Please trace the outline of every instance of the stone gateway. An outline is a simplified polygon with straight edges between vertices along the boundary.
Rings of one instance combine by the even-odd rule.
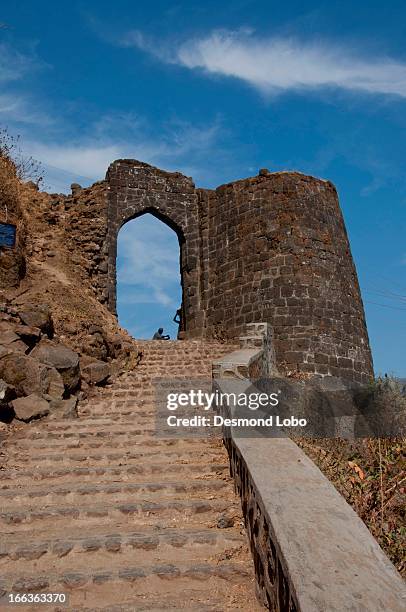
[[[193,180],[178,173],[169,173],[135,160],[117,160],[110,165],[104,182],[95,185],[98,238],[97,266],[89,265],[98,298],[116,312],[116,261],[118,232],[126,222],[146,213],[152,213],[176,232],[180,247],[180,268],[183,298],[180,337],[228,340],[240,336],[247,323],[263,321],[272,325],[276,362],[281,369],[336,376],[359,382],[368,381],[372,374],[372,362],[360,290],[336,190],[331,182],[294,172],[270,172],[262,169],[257,176],[223,185],[214,190],[195,188]],[[91,213],[89,209],[88,223],[91,230]],[[88,208],[92,197],[87,196]],[[73,194],[73,201],[81,195]]]

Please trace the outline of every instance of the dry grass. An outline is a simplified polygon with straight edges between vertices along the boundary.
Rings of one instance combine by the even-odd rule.
[[[21,184],[25,181],[30,181],[39,186],[43,180],[41,164],[32,158],[24,156],[19,145],[19,136],[13,136],[4,128],[0,128],[0,219],[3,221],[18,224],[21,219]]]
[[[405,556],[406,542],[405,510],[406,478],[405,460],[406,452],[406,440],[398,438],[387,439],[373,438],[349,441],[340,439],[295,439],[296,442],[317,465],[362,519],[402,575],[406,577],[406,560]]]
[[[0,146],[0,219],[4,222],[16,223],[18,219],[20,210],[19,183],[16,166],[12,160]]]
[[[16,226],[17,236],[15,248],[11,249],[0,247],[0,257],[1,261],[0,270],[0,289],[17,287],[21,279],[25,274],[25,250],[26,226],[21,207],[21,182],[19,178],[19,174],[18,167],[11,156],[9,148],[5,145],[2,139],[2,133],[0,130],[0,222],[13,224]]]

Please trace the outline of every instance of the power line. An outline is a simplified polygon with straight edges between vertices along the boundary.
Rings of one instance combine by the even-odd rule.
[[[367,300],[364,300],[365,304],[366,303],[372,304],[387,308],[392,309],[404,311],[406,312],[406,308],[403,308],[389,305],[385,304],[382,304]]]
[[[406,303],[406,296],[403,296],[384,291],[378,291],[366,289],[363,291],[366,293],[370,293],[372,294],[381,296],[391,300],[397,301],[402,303]]]

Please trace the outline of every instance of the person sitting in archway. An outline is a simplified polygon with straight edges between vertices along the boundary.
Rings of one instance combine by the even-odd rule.
[[[159,328],[155,334],[154,334],[152,339],[155,340],[169,340],[171,336],[167,335],[163,335],[163,328]]]

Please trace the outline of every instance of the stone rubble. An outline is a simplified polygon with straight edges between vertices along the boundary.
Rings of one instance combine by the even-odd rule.
[[[113,339],[110,348],[102,326],[89,326],[88,334],[89,342],[83,344],[83,354],[79,354],[61,342],[61,338],[56,336],[50,307],[45,304],[26,303],[18,308],[9,304],[0,304],[0,421],[9,423],[13,420],[28,421],[51,414],[64,418],[77,418],[77,399],[83,399],[92,386],[106,384],[110,379],[112,371],[110,362],[104,361],[120,354],[122,348],[123,338],[117,334]],[[91,349],[92,345],[95,349],[92,356]]]

